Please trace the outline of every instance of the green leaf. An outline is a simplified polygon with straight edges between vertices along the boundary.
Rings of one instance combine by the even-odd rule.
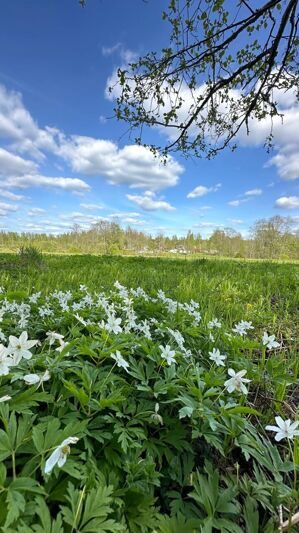
[[[21,514],[25,511],[26,503],[24,496],[20,492],[9,490],[7,494],[6,500],[8,511],[5,522],[4,527],[10,526],[14,521],[18,519]]]

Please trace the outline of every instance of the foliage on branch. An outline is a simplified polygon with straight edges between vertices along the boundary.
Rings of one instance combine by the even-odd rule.
[[[206,156],[211,157],[227,146],[235,148],[237,135],[240,131],[249,133],[252,121],[269,120],[268,137],[264,140],[269,147],[272,143],[272,117],[283,116],[279,107],[279,99],[286,91],[294,98],[298,98],[298,0],[269,0],[261,5],[253,0],[240,0],[235,3],[225,0],[171,0],[167,11],[162,16],[171,26],[170,45],[157,52],[150,52],[136,61],[118,70],[118,83],[110,87],[111,94],[116,97],[115,117],[129,123],[130,129],[137,130],[137,143],[144,143],[144,126],[155,126],[167,133],[168,140],[165,146],[151,146],[154,151],[158,150],[165,154],[174,151],[180,151],[187,155]]]

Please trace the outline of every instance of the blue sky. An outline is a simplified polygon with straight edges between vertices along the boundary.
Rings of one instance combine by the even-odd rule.
[[[55,0],[39,2],[35,0],[11,0],[1,5],[0,62],[0,229],[56,233],[67,231],[76,223],[85,229],[100,219],[116,219],[124,226],[129,225],[152,233],[183,234],[189,229],[207,236],[217,227],[232,227],[246,235],[254,220],[275,215],[292,216],[297,224],[299,220],[299,107],[292,95],[278,95],[279,104],[285,115],[284,124],[275,124],[276,148],[268,155],[263,148],[264,134],[269,124],[254,124],[250,137],[240,136],[240,148],[233,153],[227,150],[212,160],[187,160],[176,154],[165,169],[146,149],[136,146],[126,133],[127,126],[112,119],[113,101],[107,97],[107,87],[117,68],[133,55],[160,48],[167,43],[168,27],[160,18],[165,1],[88,0],[86,9],[81,9],[76,0]],[[151,140],[163,143],[166,139],[161,132],[151,131]]]

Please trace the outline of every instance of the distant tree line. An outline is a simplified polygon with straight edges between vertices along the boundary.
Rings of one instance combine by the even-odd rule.
[[[153,236],[129,227],[124,229],[116,222],[100,221],[87,230],[83,230],[77,224],[71,231],[58,235],[51,235],[46,233],[23,233],[0,231],[0,251],[7,252],[17,252],[21,247],[34,246],[43,252],[54,253],[89,253],[114,255],[119,254],[161,254],[182,255],[198,254],[222,256],[237,258],[288,259],[299,259],[299,230],[293,228],[293,223],[291,218],[276,216],[271,218],[258,220],[251,229],[248,238],[244,238],[240,233],[231,228],[215,229],[210,237],[204,239],[200,234],[190,231],[184,236],[167,236],[162,233]]]

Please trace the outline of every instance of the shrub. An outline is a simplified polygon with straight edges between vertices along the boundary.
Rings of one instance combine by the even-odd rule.
[[[31,267],[31,266],[39,268],[43,268],[45,267],[45,263],[42,252],[35,247],[33,246],[23,246],[19,249],[18,254],[19,258],[22,265],[25,266]]]

